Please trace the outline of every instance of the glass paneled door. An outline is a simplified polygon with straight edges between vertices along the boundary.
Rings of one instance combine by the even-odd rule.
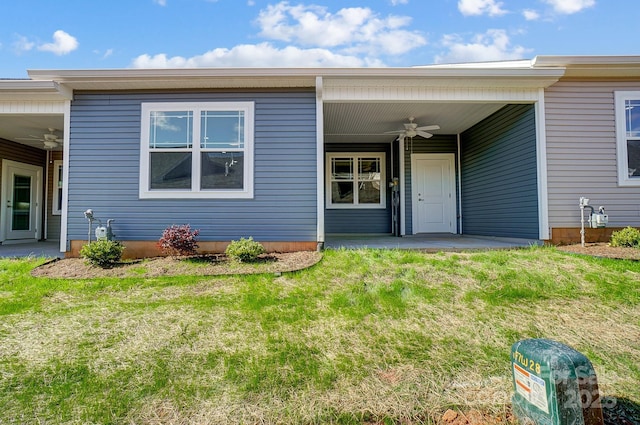
[[[39,231],[40,209],[39,204],[42,173],[43,168],[9,161],[3,161],[3,201],[5,205],[4,224],[4,239],[8,241],[29,240],[39,239]]]

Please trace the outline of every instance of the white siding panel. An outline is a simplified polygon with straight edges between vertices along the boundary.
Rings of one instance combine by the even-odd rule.
[[[616,227],[631,225],[640,227],[640,188],[632,187],[621,187],[617,186],[616,145],[614,106],[614,91],[619,90],[640,90],[640,82],[594,81],[567,81],[557,83],[545,91],[548,183],[549,219],[550,227],[580,227],[579,197],[589,197],[594,208],[603,205],[609,215],[609,226]]]
[[[64,108],[65,102],[45,101],[35,101],[31,102],[27,101],[22,102],[14,101],[0,101],[0,113],[21,113],[19,114],[28,113],[64,113]]]

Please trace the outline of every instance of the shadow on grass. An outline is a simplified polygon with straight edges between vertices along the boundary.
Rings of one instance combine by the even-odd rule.
[[[640,404],[626,398],[606,397],[602,397],[602,407],[604,422],[605,425],[640,425]]]

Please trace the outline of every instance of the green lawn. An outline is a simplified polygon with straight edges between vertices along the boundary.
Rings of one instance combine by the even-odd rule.
[[[525,250],[434,254],[394,250],[326,251],[322,262],[310,269],[294,273],[249,276],[56,280],[31,277],[30,270],[44,260],[0,260],[0,424],[298,424],[429,423],[448,409],[477,409],[499,415],[508,410],[511,395],[510,346],[519,339],[537,337],[550,338],[567,344],[590,357],[598,374],[601,394],[640,401],[640,263],[573,256],[548,247]]]

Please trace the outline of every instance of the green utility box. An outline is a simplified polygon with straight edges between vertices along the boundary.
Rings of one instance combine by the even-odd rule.
[[[558,342],[546,339],[529,339],[517,342],[512,346],[511,353],[514,394],[512,398],[513,412],[521,423],[544,425],[604,425],[596,375],[591,363],[586,357],[577,351]]]

